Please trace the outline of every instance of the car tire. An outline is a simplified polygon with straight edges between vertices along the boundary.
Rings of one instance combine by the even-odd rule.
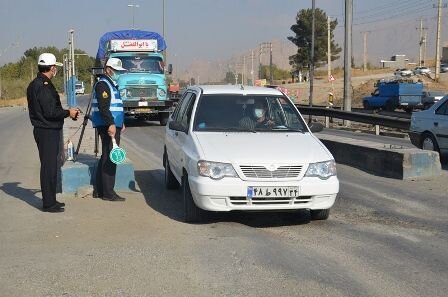
[[[184,212],[184,222],[189,223],[199,222],[202,221],[205,211],[196,206],[192,195],[191,192],[187,175],[186,174],[183,178],[182,187],[183,192]]]
[[[161,126],[166,126],[169,118],[169,113],[165,112],[161,113],[159,113],[159,121]]]
[[[166,158],[165,165],[165,188],[171,190],[178,189],[180,186],[179,182],[177,180],[173,174],[170,167],[169,161]]]
[[[310,210],[311,219],[314,220],[326,220],[329,218],[330,210],[331,209],[322,209],[318,210]]]
[[[365,110],[369,110],[372,109],[370,105],[367,101],[363,101],[363,107]]]
[[[433,135],[429,133],[424,133],[422,137],[421,145],[421,149],[426,150],[436,151],[439,152],[439,147],[437,141]]]

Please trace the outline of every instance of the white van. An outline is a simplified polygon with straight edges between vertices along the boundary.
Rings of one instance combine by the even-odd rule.
[[[78,81],[77,83],[76,81],[75,88],[75,94],[80,94],[84,95],[85,91],[84,82],[80,81]]]

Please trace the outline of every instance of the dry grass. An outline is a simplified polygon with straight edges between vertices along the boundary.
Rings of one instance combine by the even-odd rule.
[[[1,99],[0,102],[0,107],[4,107],[19,106],[27,106],[27,101],[26,97],[21,97],[23,98],[13,99]]]

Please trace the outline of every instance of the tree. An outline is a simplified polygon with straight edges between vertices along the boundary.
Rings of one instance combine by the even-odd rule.
[[[226,73],[226,77],[225,75],[224,81],[228,84],[235,84],[235,73],[230,71],[229,71],[227,72]],[[241,74],[237,74],[237,83],[240,83],[242,79],[242,78]]]
[[[289,36],[288,39],[298,47],[297,54],[289,57],[290,64],[293,68],[293,73],[298,74],[303,68],[307,68],[310,63],[312,28],[312,9],[302,9],[297,13],[296,20],[296,24],[292,25],[291,29],[295,34],[295,36]],[[315,51],[314,62],[317,67],[324,64],[327,60],[327,14],[321,9],[317,8],[315,11]],[[339,46],[334,40],[334,31],[338,23],[337,19],[335,19],[330,22],[331,58],[332,61],[337,60],[342,49]]]
[[[285,70],[278,68],[274,63],[272,66],[273,75],[273,79],[276,80],[286,80],[290,78],[291,74],[291,72],[287,70]],[[261,68],[261,78],[264,79],[269,79],[270,77],[270,66],[268,65],[263,65]]]

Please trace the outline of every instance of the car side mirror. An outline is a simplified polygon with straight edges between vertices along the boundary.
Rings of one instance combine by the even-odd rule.
[[[172,64],[169,64],[168,67],[168,74],[172,74],[173,70],[173,68]]]
[[[309,126],[310,131],[313,133],[317,133],[323,131],[324,126],[322,126],[324,125],[318,122],[312,122]]]
[[[170,130],[180,131],[186,133],[187,133],[188,129],[188,128],[184,126],[181,122],[175,121],[170,121],[168,125]]]

